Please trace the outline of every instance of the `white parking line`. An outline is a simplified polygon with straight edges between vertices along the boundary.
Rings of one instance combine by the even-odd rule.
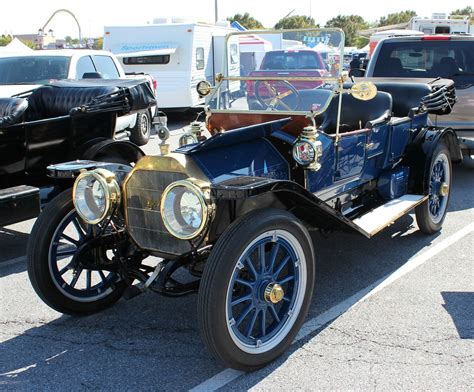
[[[370,285],[321,314],[305,322],[293,342],[294,343],[306,337],[326,324],[346,312],[353,307],[369,298],[402,277],[415,269],[465,236],[474,231],[474,222],[467,226],[435,245],[431,247],[426,251],[410,260],[396,271],[383,277]],[[190,390],[190,392],[195,392],[214,391],[226,385],[241,376],[245,374],[245,372],[230,369],[226,369],[200,384]]]

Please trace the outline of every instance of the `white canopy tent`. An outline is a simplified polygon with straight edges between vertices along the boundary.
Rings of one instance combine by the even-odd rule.
[[[15,37],[9,44],[3,47],[0,47],[0,53],[3,54],[11,54],[28,52],[32,52],[33,50],[26,45],[17,38]]]

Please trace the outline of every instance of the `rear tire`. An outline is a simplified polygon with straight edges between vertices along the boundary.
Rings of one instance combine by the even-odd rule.
[[[139,146],[146,145],[149,141],[151,130],[151,123],[150,116],[148,111],[145,111],[137,113],[136,125],[132,128],[130,136],[130,140],[134,143]]]
[[[306,229],[296,217],[285,211],[271,209],[250,213],[234,222],[221,236],[212,250],[205,267],[198,295],[198,321],[203,339],[210,351],[227,366],[241,370],[250,371],[260,368],[279,357],[289,346],[303,323],[308,311],[314,285],[314,255],[311,238]]]
[[[433,234],[441,230],[447,212],[451,191],[451,187],[452,169],[450,155],[448,148],[443,142],[440,142],[435,149],[430,165],[429,174],[426,185],[429,191],[429,195],[428,200],[416,207],[415,211],[417,223],[421,231],[426,234]]]

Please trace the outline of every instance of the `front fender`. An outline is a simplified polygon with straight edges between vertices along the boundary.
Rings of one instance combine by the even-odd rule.
[[[119,141],[108,139],[106,140],[101,140],[86,149],[81,155],[80,159],[91,160],[105,160],[112,162],[114,158],[118,158],[122,163],[125,161],[129,163],[132,162],[136,163],[141,158],[145,156],[145,154],[140,148],[130,141]]]
[[[230,180],[211,186],[211,194],[216,203],[216,214],[210,231],[211,237],[218,237],[232,221],[253,210],[265,208],[280,208],[290,211],[301,220],[312,227],[330,230],[355,231],[365,235],[365,233],[349,219],[298,184],[292,181],[253,177],[241,177],[237,180]]]

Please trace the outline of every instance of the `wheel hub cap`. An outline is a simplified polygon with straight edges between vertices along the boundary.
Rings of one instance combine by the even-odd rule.
[[[449,185],[447,183],[443,182],[440,187],[439,191],[439,195],[443,197],[447,196],[449,192]]]
[[[282,286],[277,283],[269,283],[265,289],[264,296],[264,297],[267,302],[275,304],[279,302],[283,299],[284,295],[284,291],[282,287]]]

